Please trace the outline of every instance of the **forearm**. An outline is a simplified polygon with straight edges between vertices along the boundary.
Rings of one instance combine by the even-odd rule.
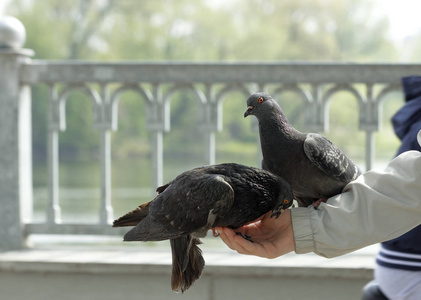
[[[346,186],[343,193],[331,198],[327,202],[320,205],[318,210],[311,208],[295,208],[291,209],[294,237],[297,253],[314,252],[319,255],[327,257],[335,257],[375,243],[385,241],[399,236],[421,223],[421,160],[420,153],[411,151],[400,156],[391,162],[383,172],[368,171],[364,174]]]

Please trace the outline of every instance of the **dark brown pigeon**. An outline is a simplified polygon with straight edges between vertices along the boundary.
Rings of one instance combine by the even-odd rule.
[[[220,226],[229,227],[234,229],[256,220],[267,212],[272,211],[272,216],[278,217],[282,210],[291,206],[293,198],[292,189],[285,180],[267,171],[232,163],[195,168],[183,173],[167,184],[157,189],[158,194],[155,199],[138,207],[115,221],[112,227],[136,226],[124,235],[124,241],[153,241],[170,240],[172,251],[172,273],[171,284],[173,291],[184,292],[200,277],[205,264],[200,250],[197,245],[201,243],[199,239],[207,234],[208,230]]]
[[[291,186],[299,206],[307,206],[313,204],[316,208],[320,202],[341,192],[347,183],[355,179],[361,174],[361,170],[338,148],[323,136],[315,133],[302,133],[293,128],[280,107],[272,97],[265,93],[257,93],[250,96],[247,100],[247,109],[244,116],[253,115],[258,119],[261,145],[263,157],[263,168],[285,179]]]

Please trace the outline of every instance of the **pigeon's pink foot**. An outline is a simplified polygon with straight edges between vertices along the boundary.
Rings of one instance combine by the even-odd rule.
[[[218,231],[217,233],[215,229],[216,228],[211,228],[211,229],[213,233],[214,238],[215,237],[218,237],[219,235]]]
[[[317,210],[319,206],[322,202],[325,203],[326,203],[327,199],[319,198],[321,199],[316,200],[318,201],[313,202],[313,207]]]

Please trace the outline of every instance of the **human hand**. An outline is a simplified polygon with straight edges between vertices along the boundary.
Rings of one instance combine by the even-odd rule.
[[[280,256],[295,250],[295,243],[294,241],[290,210],[286,209],[278,218],[270,217],[273,212],[269,212],[263,216],[263,218],[234,230],[226,227],[217,227],[216,229],[224,243],[231,249],[236,251],[241,254],[252,255],[272,259]],[[251,237],[252,242],[236,234],[236,232],[240,232],[240,233]]]

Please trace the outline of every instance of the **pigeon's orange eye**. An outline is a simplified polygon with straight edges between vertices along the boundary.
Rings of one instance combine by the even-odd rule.
[[[282,202],[285,204],[288,204],[289,202],[290,201],[286,199]]]
[[[259,103],[262,103],[263,102],[263,98],[261,96],[258,100]]]

